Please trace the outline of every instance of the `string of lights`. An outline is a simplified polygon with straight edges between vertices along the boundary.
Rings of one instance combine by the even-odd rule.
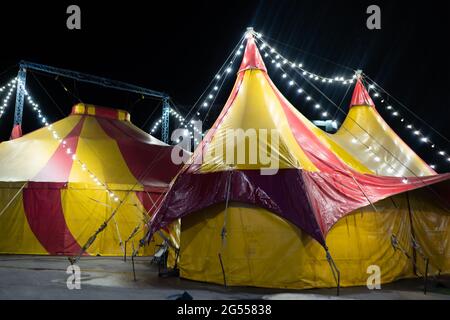
[[[99,187],[104,188],[107,193],[112,200],[113,201],[121,204],[123,201],[119,197],[119,196],[109,189],[108,185],[99,178],[87,165],[87,164],[77,157],[74,150],[67,146],[67,142],[61,137],[55,129],[54,126],[47,121],[47,117],[44,116],[42,111],[39,106],[34,100],[27,90],[25,90],[25,94],[27,103],[31,105],[34,111],[43,127],[46,127],[48,131],[52,134],[53,139],[59,142],[65,151],[66,155],[75,163],[79,165],[82,171],[87,173],[94,183]]]
[[[373,82],[369,80],[365,76],[365,80],[370,82],[368,89],[369,93],[373,99],[380,103],[381,106],[385,108],[385,110],[391,114],[392,118],[397,119],[403,126],[407,130],[414,136],[418,138],[419,142],[427,145],[442,159],[450,164],[450,153],[446,150],[437,146],[426,134],[424,134],[422,129],[412,123],[412,121],[408,121],[403,114],[388,101],[388,97],[385,97],[381,91],[382,90],[377,90],[377,85]],[[436,165],[430,164],[430,168],[436,169]]]
[[[429,145],[431,149],[437,150],[437,153],[445,162],[450,163],[450,153],[442,148],[438,148],[434,142],[430,138],[426,136],[420,128],[416,128],[410,121],[406,121],[405,117],[391,104],[387,103],[387,97],[383,97],[381,90],[376,90],[377,85],[373,82],[368,86],[368,90],[372,98],[377,101],[386,108],[386,110],[391,112],[392,117],[397,118],[401,123],[405,123],[405,128],[410,131],[411,131],[414,136],[417,136],[420,142]],[[264,53],[265,58],[269,57],[271,59],[271,63],[274,64],[283,71],[282,78],[286,79],[288,77],[285,70],[282,66],[287,66],[295,64],[272,49],[272,47],[259,38],[261,42],[260,48]],[[291,86],[298,86],[296,82],[292,79],[287,83]],[[352,79],[346,81],[348,83],[353,83],[357,76],[355,74]],[[302,76],[311,78],[313,77],[307,75],[304,70],[301,74]],[[432,169],[436,169],[438,167],[434,164],[428,164]],[[271,55],[272,51],[274,56],[275,54],[280,57],[278,59],[274,59]],[[300,87],[296,90],[300,93],[304,92],[304,89]],[[306,101],[314,101],[308,94]],[[318,109],[320,109],[320,104],[314,103],[314,106]],[[285,63],[276,62],[280,59],[287,62]],[[322,112],[322,116],[327,116],[328,112]],[[291,68],[297,72],[299,71],[294,68]],[[344,84],[345,80],[342,81]]]
[[[271,53],[273,56],[270,63],[274,64],[278,69],[282,66],[288,66],[293,69],[297,69],[301,71],[303,75],[308,77],[312,80],[316,81],[319,83],[348,85],[353,84],[356,78],[356,75],[350,76],[345,77],[340,75],[339,76],[331,77],[324,76],[313,72],[305,68],[302,63],[300,63],[286,59],[273,47],[268,44],[267,42],[262,39],[262,35],[259,33],[255,33],[256,38],[260,40],[261,43],[260,48],[262,50],[266,49],[264,56],[266,59]]]
[[[0,117],[1,119],[7,107],[12,96],[12,94],[16,86],[16,82],[17,82],[16,78],[14,78],[7,83],[7,84],[0,88],[0,93],[4,92],[5,90],[9,90],[8,91],[5,98],[3,100],[1,105],[0,106]]]
[[[313,107],[316,111],[320,112],[320,116],[324,118],[329,116],[329,112],[323,108],[319,101],[310,94],[301,86],[299,84],[293,77],[289,76],[288,72],[282,64],[281,66],[275,65],[282,71],[280,74],[282,80],[287,82],[288,86],[293,88],[298,96],[302,97],[305,103]],[[261,51],[264,53],[264,57],[270,61],[272,65],[278,64],[275,59],[272,59],[273,54],[270,53],[270,47],[266,46],[264,47],[260,46]]]
[[[301,87],[295,79],[289,76],[283,66],[281,66],[280,69],[282,71],[281,76],[282,80],[286,81],[290,87],[294,87],[297,93],[303,95],[305,102],[313,106],[315,110],[319,111],[322,117],[326,117],[329,115],[328,111],[324,110],[322,106],[307,92]],[[351,141],[353,144],[360,143],[365,146],[366,152],[369,152],[371,158],[376,162],[381,162],[382,158],[374,152],[373,148],[365,143],[359,140],[358,137],[349,132],[352,137]],[[387,171],[392,174],[396,171],[394,167],[391,163],[385,162],[380,165],[387,166]],[[408,183],[408,178],[403,175],[399,173],[396,175],[403,178],[403,183]],[[269,53],[266,57],[270,60],[272,58]],[[262,49],[263,52],[267,49]]]
[[[188,130],[191,139],[194,139],[195,144],[199,142],[193,133],[196,132],[202,136],[204,134],[194,125],[195,121],[194,117],[202,118],[202,113],[204,113],[203,120],[206,118],[211,108],[214,104],[226,80],[231,78],[228,76],[231,75],[234,69],[234,64],[238,57],[241,56],[244,49],[243,39],[240,39],[237,46],[234,48],[229,56],[201,95],[191,108],[185,117],[171,107],[170,114],[177,122],[178,128],[184,128]],[[162,118],[158,118],[154,123],[150,132],[152,134],[156,132],[162,123]],[[193,116],[189,117],[193,111]],[[203,112],[206,108],[206,113]]]

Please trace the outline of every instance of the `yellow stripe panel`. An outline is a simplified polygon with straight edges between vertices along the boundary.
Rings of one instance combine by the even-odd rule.
[[[48,254],[37,239],[31,229],[28,223],[23,205],[23,201],[22,190],[19,194],[7,209],[0,217],[0,253],[15,254]],[[5,183],[0,183],[0,213],[19,191],[21,186],[13,187]]]
[[[81,247],[88,241],[88,240],[118,206],[103,190],[78,190],[71,189],[62,191],[61,195],[62,199],[64,216],[68,227],[70,231]],[[143,214],[141,210],[145,211],[135,193],[132,193],[127,196],[127,192],[116,191],[117,195],[126,201],[119,209],[104,231],[102,231],[87,252],[92,255],[115,256],[123,255],[120,243],[125,241],[130,235],[136,226],[142,222]],[[135,248],[138,246],[138,241],[143,238],[144,232],[142,228],[128,245],[127,250],[128,256],[132,251],[132,242]],[[155,250],[154,241],[150,246],[146,246],[139,254],[154,254]],[[163,242],[158,237],[156,241]]]
[[[122,121],[130,121],[130,115],[129,113],[125,111],[119,110],[118,113],[118,119]]]
[[[346,119],[336,134],[329,136],[344,149],[360,161],[371,170],[379,175],[392,176],[424,176],[433,174],[426,164],[405,144],[381,117],[374,108],[365,106],[354,106],[350,110]],[[355,136],[358,141],[352,142]]]
[[[85,105],[80,103],[76,105],[73,108],[73,112],[77,114],[85,114]]]
[[[54,139],[51,132],[46,128],[41,128],[18,139],[4,142],[0,144],[0,179],[3,181],[28,181],[37,175],[46,165],[58,147],[60,143]],[[53,127],[60,137],[64,137],[69,134],[80,120],[81,116],[71,116],[53,124]]]
[[[78,143],[76,154],[78,159],[86,164],[89,169],[103,182],[109,183],[112,182],[116,186],[122,186],[126,190],[131,188],[135,185],[140,188],[143,188],[137,181],[129,169],[125,161],[115,140],[111,139],[102,129],[95,117],[86,117],[83,126]],[[70,174],[69,181],[71,182],[70,187],[79,188],[87,187],[90,185],[96,188],[95,184],[87,171],[83,171],[80,165],[75,161]]]
[[[95,110],[95,106],[89,105],[87,105],[87,114],[90,115],[94,115],[96,114]]]
[[[218,147],[224,147],[227,130],[232,129],[253,130],[266,129],[269,136],[272,129],[279,133],[279,148],[274,147],[272,143],[264,144],[263,142],[271,140],[261,139],[258,134],[257,141],[264,147],[270,150],[270,155],[272,155],[272,160],[279,162],[279,168],[302,168],[309,171],[317,171],[317,169],[296,142],[278,99],[266,79],[263,72],[259,70],[250,70],[245,72],[243,81],[241,87],[233,104],[225,118],[207,148],[207,153],[200,171],[207,172],[217,171],[226,169],[226,154],[225,147],[222,155],[216,155],[211,151]],[[260,158],[255,155],[257,162],[253,164],[249,161],[249,154],[255,154],[249,147],[249,140],[247,139],[237,144],[234,149],[235,160],[240,147],[245,148],[246,159],[245,164],[236,164],[233,168],[240,169],[257,169],[269,167],[268,165],[260,162]]]

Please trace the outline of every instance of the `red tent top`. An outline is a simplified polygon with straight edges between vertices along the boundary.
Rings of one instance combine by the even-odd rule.
[[[368,92],[362,83],[361,79],[359,78],[358,77],[355,87],[350,105],[350,107],[357,106],[368,106],[375,107],[375,105]]]

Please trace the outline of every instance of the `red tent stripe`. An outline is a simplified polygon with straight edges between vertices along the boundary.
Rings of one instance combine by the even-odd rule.
[[[30,228],[44,248],[52,255],[58,255],[79,254],[81,247],[71,233],[67,226],[63,212],[60,190],[66,185],[62,183],[44,183],[30,182],[23,192],[23,201],[25,212]]]
[[[68,135],[64,138],[65,144],[61,143],[58,147],[56,151],[50,159],[42,170],[32,179],[32,181],[61,182],[67,182],[69,178],[73,163],[72,157],[68,152],[69,148],[71,153],[71,154],[75,154],[78,143],[78,139],[82,129],[84,123],[85,117],[83,116],[77,124]]]

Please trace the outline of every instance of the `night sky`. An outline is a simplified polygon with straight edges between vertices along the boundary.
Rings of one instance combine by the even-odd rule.
[[[268,41],[287,57],[303,62],[305,67],[316,73],[333,76],[337,74],[353,75],[341,65],[363,71],[446,137],[450,137],[449,84],[450,67],[448,50],[450,5],[448,1],[423,1],[418,4],[412,1],[330,1],[326,0],[302,1],[241,1],[151,1],[70,1],[53,1],[2,3],[0,13],[2,40],[0,64],[0,85],[4,84],[17,73],[17,64],[22,59],[125,81],[168,93],[182,112],[188,110],[201,94],[249,26],[269,37]],[[32,72],[28,74],[27,88],[52,122],[69,114],[77,96],[84,102],[129,110],[134,123],[148,132],[152,124],[162,114],[158,101],[141,99],[138,95],[109,90],[60,78],[58,82],[54,77]],[[380,113],[405,141],[428,162],[436,164],[439,172],[450,171],[450,165],[441,160],[407,131],[383,109],[379,108]],[[273,81],[295,106],[310,119],[319,118],[312,107],[304,104],[281,79],[279,72],[268,66]],[[82,12],[82,31],[69,31],[66,27],[66,7],[71,4],[79,4]],[[382,29],[371,31],[366,28],[366,7],[371,4],[380,5],[382,12]],[[220,111],[234,82],[234,77],[229,78],[207,120],[209,126]],[[10,102],[7,113],[0,121],[0,140],[7,140],[12,129],[14,101]],[[414,120],[413,124],[444,149],[450,151],[450,143],[419,122]],[[25,133],[39,127],[35,116],[26,105],[23,126]],[[324,90],[337,104],[344,97],[345,89]],[[334,115],[336,108],[322,99],[321,104]],[[342,107],[347,110],[351,92],[345,97]],[[51,100],[37,81],[50,93]],[[66,86],[73,96],[63,89],[61,82]],[[414,119],[410,114],[405,119]]]

